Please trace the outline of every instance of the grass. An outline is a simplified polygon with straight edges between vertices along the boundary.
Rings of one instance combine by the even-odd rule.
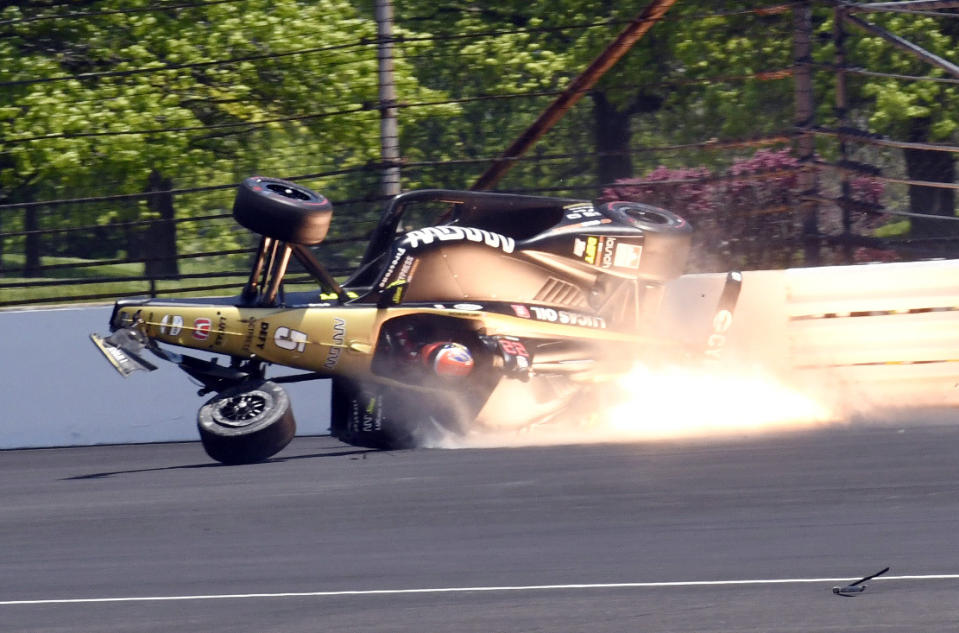
[[[210,275],[183,279],[145,279],[144,264],[136,262],[106,263],[97,260],[63,257],[41,257],[41,267],[57,266],[40,271],[43,277],[21,277],[25,257],[18,253],[6,253],[2,257],[3,268],[0,272],[0,309],[25,306],[40,307],[85,302],[109,302],[116,298],[128,296],[167,296],[172,297],[236,296],[247,281],[250,262],[250,254],[215,255],[180,259],[178,265],[180,276]],[[318,287],[316,282],[311,280],[296,283],[296,279],[304,279],[303,273],[291,273],[285,285],[288,291],[301,291]]]
[[[19,305],[51,305],[76,302],[107,301],[114,297],[140,295],[207,296],[236,294],[246,280],[246,274],[217,277],[174,280],[136,280],[144,276],[144,263],[98,264],[95,260],[61,257],[41,257],[41,266],[64,266],[40,271],[43,277],[22,277],[17,274],[22,272],[24,256],[16,253],[3,255],[3,269],[11,272],[0,274],[0,307],[13,307]],[[193,275],[244,270],[248,264],[248,257],[205,257],[194,259],[185,259],[178,262],[181,275]],[[227,285],[227,288],[211,289],[207,287]],[[187,290],[192,288],[208,288],[199,290]]]

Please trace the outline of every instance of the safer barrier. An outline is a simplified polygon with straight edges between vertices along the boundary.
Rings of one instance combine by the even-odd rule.
[[[959,260],[933,262],[744,272],[742,294],[719,361],[729,367],[759,368],[854,410],[858,407],[959,406]],[[105,331],[110,306],[0,312],[0,397],[4,404],[0,429],[0,448],[10,448],[196,440],[195,411],[202,402],[185,375],[163,362],[159,371],[122,379],[103,360],[88,339],[89,331]],[[675,336],[704,344],[712,329],[712,315],[725,275],[690,275],[672,284],[664,299],[661,329]],[[329,387],[326,380],[289,385],[301,435],[327,433],[329,417]]]
[[[784,275],[791,362],[796,371],[818,376],[821,384],[834,384],[853,391],[860,405],[909,406],[959,406],[959,260],[788,271]]]
[[[730,365],[762,368],[827,398],[842,401],[846,408],[885,406],[959,406],[959,260],[940,261],[744,272],[742,292],[733,324],[728,331],[724,359]],[[700,275],[681,279],[667,296],[666,319],[674,331],[703,337],[709,325],[702,321],[703,308],[714,302],[722,283],[723,275]]]
[[[75,446],[99,444],[142,443],[197,440],[196,411],[205,399],[196,395],[198,387],[181,371],[168,363],[158,362],[159,369],[149,374],[139,372],[125,379],[113,370],[89,340],[89,332],[106,332],[112,306],[102,305],[76,308],[12,311],[0,311],[0,448]],[[314,381],[289,385],[300,436],[328,433],[329,419],[329,381]],[[198,457],[204,455],[198,447]]]

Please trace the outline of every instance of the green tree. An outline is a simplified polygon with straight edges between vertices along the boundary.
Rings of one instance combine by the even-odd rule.
[[[707,7],[699,3],[677,3],[592,90],[532,151],[539,154],[573,155],[545,173],[543,166],[516,165],[500,186],[515,188],[555,187],[559,184],[584,187],[635,174],[633,153],[642,147],[714,137],[759,135],[791,125],[792,91],[788,78],[776,82],[738,78],[791,65],[790,19],[781,15],[758,16],[743,10],[755,7],[756,2],[728,2]],[[451,46],[438,39],[437,49],[449,52],[423,61],[418,67],[428,85],[462,98],[560,90],[579,74],[637,14],[642,6],[598,0],[566,0],[548,4],[513,1],[467,4],[404,3],[399,19],[422,31],[475,35],[473,39],[454,39]],[[409,137],[404,146],[448,147],[474,157],[496,157],[553,99],[555,94],[542,94],[536,98],[484,100],[466,103],[455,131],[437,121],[430,132],[428,145]],[[456,173],[461,185],[470,183],[484,163]]]
[[[6,37],[0,39],[0,134],[5,146],[0,176],[6,202],[151,191],[235,181],[253,172],[287,176],[357,169],[378,158],[378,112],[368,106],[377,99],[375,24],[345,0],[320,0],[313,2],[251,0],[240,3],[200,3],[190,8],[162,10],[148,0],[85,2],[81,14],[62,16],[28,14],[21,5],[6,6],[1,15]],[[131,231],[129,246],[175,267],[176,237],[173,203],[159,194],[130,204],[88,205],[85,221],[99,223],[155,218],[159,220],[145,232]],[[406,94],[418,100],[439,100],[443,96],[421,88],[406,65],[399,63],[396,75]],[[208,212],[209,197],[177,196],[175,215],[181,218]],[[237,246],[237,232],[226,231],[212,239],[205,237],[206,248]],[[160,266],[150,272],[173,275],[175,268]],[[38,255],[29,256],[28,268],[38,265]],[[220,194],[217,208],[230,204]],[[411,118],[431,115],[428,107]],[[188,246],[188,238],[180,235],[180,246]]]
[[[897,140],[922,143],[937,142],[955,143],[959,121],[958,91],[956,84],[926,80],[905,80],[892,75],[935,78],[950,77],[944,70],[895,47],[883,38],[847,24],[849,65],[880,73],[850,80],[850,98],[853,114],[868,121],[869,130]],[[884,13],[856,15],[947,60],[959,59],[959,26],[955,20],[929,15]],[[955,161],[952,153],[926,149],[903,149],[907,177],[911,179],[955,183]],[[909,186],[910,209],[918,213],[955,216],[955,195],[952,189]],[[913,219],[912,235],[925,237],[945,234],[953,226],[937,220]],[[822,49],[823,58],[833,54],[833,46]],[[824,21],[822,31],[832,30],[832,20]]]

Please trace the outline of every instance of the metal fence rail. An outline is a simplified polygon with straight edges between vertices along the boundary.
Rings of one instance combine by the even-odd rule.
[[[455,156],[433,159],[415,130],[406,130],[406,144],[416,146],[412,156],[317,171],[295,161],[301,147],[280,148],[293,157],[277,175],[333,194],[335,215],[328,240],[314,249],[337,276],[345,276],[356,266],[383,204],[381,178],[401,176],[400,183],[464,189],[486,167],[508,165],[525,185],[502,190],[591,198],[630,197],[674,208],[700,229],[690,271],[702,271],[959,257],[959,229],[953,193],[959,186],[937,157],[959,154],[954,143],[886,137],[864,130],[869,104],[850,104],[848,83],[876,78],[904,83],[927,82],[943,85],[959,82],[959,67],[875,25],[869,15],[898,11],[931,19],[954,19],[959,2],[839,4],[805,0],[743,8],[739,2],[720,3],[701,17],[713,20],[758,16],[794,33],[794,61],[737,75],[723,74],[672,82],[671,89],[752,84],[793,91],[793,106],[779,110],[780,129],[747,137],[721,137],[707,129],[695,140],[676,134],[671,142],[656,145],[637,139],[627,147],[613,151],[587,141],[558,152],[555,144],[537,153],[483,155],[466,145]],[[256,238],[239,229],[229,214],[236,183],[158,183],[141,192],[116,192],[105,182],[52,199],[16,198],[17,192],[0,192],[0,307],[86,301],[141,294],[237,294]],[[518,121],[528,120],[530,104],[561,96],[562,90],[530,89],[415,102],[377,103],[337,103],[273,121],[279,123],[325,118],[375,115],[389,104],[402,128],[405,112],[439,105],[495,103],[498,113],[516,112]],[[926,74],[891,73],[862,67],[846,45],[855,32],[878,37],[928,64]],[[609,21],[521,28],[509,24],[491,32],[434,34],[432,55],[447,55],[465,43],[488,42],[522,31],[532,38],[563,30],[571,32],[610,27]],[[223,127],[76,131],[71,136],[142,135],[149,131],[154,142],[172,132],[241,134],[270,123],[262,121]],[[606,182],[586,175],[603,159],[628,156],[636,177]],[[397,57],[424,56],[413,38],[394,37]],[[569,108],[576,121],[563,131],[568,138],[590,139],[573,129],[588,120],[582,104]],[[507,115],[496,133],[506,147],[522,130]],[[32,83],[98,79],[81,73],[60,78],[0,82],[12,88]],[[835,22],[830,42],[813,36],[814,19]],[[61,134],[5,139],[3,145],[52,142]],[[464,122],[448,112],[427,120],[429,125],[456,127]],[[347,48],[360,56],[372,54],[377,41],[355,41]],[[833,47],[835,57],[827,62],[816,50],[826,43]],[[647,87],[623,84],[603,89],[631,93]],[[324,53],[325,47],[302,47],[289,55]],[[777,165],[744,167],[765,157],[777,157]],[[191,71],[172,68],[130,70],[138,73]],[[308,278],[293,275],[286,283],[309,284]],[[254,65],[272,63],[270,58],[243,60]],[[836,115],[823,118],[827,98]],[[238,60],[216,60],[208,63],[228,67]],[[463,57],[464,75],[474,60]],[[159,247],[174,238],[174,251]],[[316,152],[305,138],[302,148]]]

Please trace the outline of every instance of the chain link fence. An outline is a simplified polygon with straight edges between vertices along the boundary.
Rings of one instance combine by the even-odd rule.
[[[894,138],[867,132],[872,103],[840,103],[838,86],[876,78],[882,69],[868,69],[852,54],[839,57],[841,37],[826,30],[830,21],[840,22],[831,5],[808,2],[773,4],[728,1],[695,20],[730,21],[753,37],[794,37],[801,10],[810,10],[808,28],[821,34],[814,55],[753,60],[762,69],[673,80],[659,89],[619,82],[592,90],[544,142],[512,162],[510,175],[498,190],[602,200],[629,199],[660,205],[687,216],[697,230],[690,272],[959,257],[959,220],[955,215],[955,154],[959,147],[909,138]],[[133,295],[228,295],[240,292],[257,239],[233,223],[231,209],[236,182],[179,185],[157,173],[148,178],[141,191],[117,193],[108,181],[91,182],[54,198],[37,199],[31,188],[5,192],[0,201],[0,308],[104,300]],[[404,113],[425,103],[399,103],[402,187],[465,188],[499,156],[483,154],[468,132],[477,129],[476,108],[486,108],[484,147],[506,147],[557,92],[531,88],[513,93],[452,95],[448,102],[470,103],[471,109],[438,113],[404,130]],[[379,193],[382,172],[397,165],[369,161],[362,165],[310,172],[304,156],[324,150],[305,141],[275,150],[291,158],[264,175],[286,178],[320,190],[333,200],[335,215],[328,240],[314,249],[335,276],[344,277],[356,266],[384,202]],[[766,99],[765,122],[750,133],[730,134],[721,116],[697,115],[682,127],[683,112],[669,111],[661,96],[681,93],[705,108],[722,92]],[[491,46],[514,29],[507,14],[499,31],[457,34],[429,51],[450,63],[452,46]],[[797,73],[804,69],[813,75],[813,120],[797,121]],[[911,84],[958,82],[930,68],[928,74],[882,75],[882,81]],[[340,104],[326,116],[362,116],[375,127],[377,108],[367,103]],[[460,144],[441,159],[430,158],[432,138],[450,138],[449,130],[462,131]],[[292,268],[287,285],[313,284],[303,271]],[[615,107],[624,94],[644,96],[631,110]],[[945,8],[930,19],[955,20],[955,9]],[[800,139],[814,139],[813,155],[802,155]],[[460,73],[469,74],[477,60],[464,56]],[[619,127],[597,128],[617,116],[623,119]],[[602,138],[611,131],[626,131],[628,138]],[[374,54],[376,42],[366,42],[362,55]],[[570,32],[591,26],[558,25]],[[420,47],[404,54],[425,56]],[[162,135],[153,135],[146,142],[162,142]],[[530,28],[531,48],[539,34]],[[651,30],[670,28],[666,20]]]

